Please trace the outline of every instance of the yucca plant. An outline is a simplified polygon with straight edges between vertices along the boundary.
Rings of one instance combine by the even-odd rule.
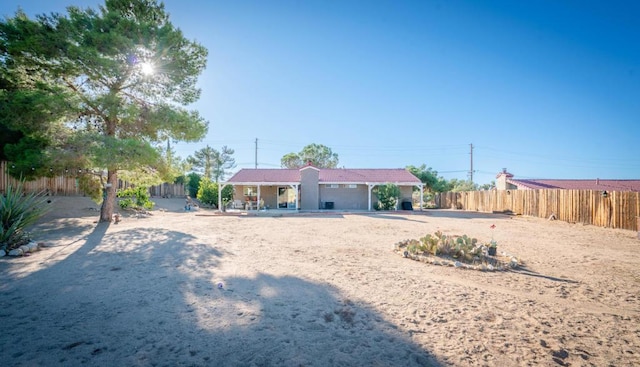
[[[25,228],[33,224],[49,210],[47,203],[47,198],[41,193],[25,193],[23,183],[19,182],[15,187],[9,183],[5,194],[0,196],[0,250],[9,251],[29,242],[29,233],[25,231]]]

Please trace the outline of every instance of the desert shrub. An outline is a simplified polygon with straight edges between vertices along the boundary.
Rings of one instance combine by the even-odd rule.
[[[419,239],[408,239],[395,243],[395,251],[407,258],[431,263],[439,265],[449,265],[457,267],[463,267],[467,269],[486,270],[504,270],[516,268],[522,264],[521,260],[515,256],[506,254],[499,255],[494,251],[498,248],[496,241],[492,240],[488,243],[483,244],[478,243],[477,239],[464,235],[460,236],[456,235],[444,235],[442,232],[438,231],[433,234],[429,234]]]
[[[16,186],[8,185],[6,193],[0,196],[0,249],[7,251],[11,250],[29,242],[29,233],[24,229],[33,224],[49,210],[48,199],[41,193],[25,193],[23,187],[23,183],[20,183]]]
[[[401,194],[400,188],[394,184],[385,184],[377,187],[376,192],[378,198],[378,202],[375,207],[376,210],[390,210],[395,209]]]
[[[208,205],[217,206],[218,202],[218,184],[212,181],[207,178],[205,178],[200,181],[199,187],[196,198],[201,202]],[[231,185],[225,186],[222,191],[222,199],[223,205],[233,200],[233,187]]]
[[[139,186],[135,187],[130,187],[126,189],[119,190],[117,194],[118,198],[123,198],[119,202],[119,206],[123,209],[152,209],[155,203],[150,200],[149,192],[147,187],[143,186]]]
[[[418,240],[413,239],[400,242],[395,246],[404,248],[409,254],[416,255],[429,255],[447,257],[452,258],[465,263],[472,263],[482,257],[486,251],[487,246],[483,245],[479,245],[477,240],[466,235],[460,236],[448,236],[439,231],[432,234],[428,234]]]
[[[90,197],[93,201],[97,203],[101,203],[103,199],[102,195],[103,191],[102,185],[99,178],[93,175],[83,175],[78,178],[79,186],[80,190],[85,194]]]

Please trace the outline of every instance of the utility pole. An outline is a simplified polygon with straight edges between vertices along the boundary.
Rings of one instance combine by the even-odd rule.
[[[256,138],[255,141],[255,167],[257,170],[258,164],[258,138]]]
[[[473,144],[470,144],[470,170],[469,172],[470,182],[473,183],[473,171],[474,173],[473,166]]]

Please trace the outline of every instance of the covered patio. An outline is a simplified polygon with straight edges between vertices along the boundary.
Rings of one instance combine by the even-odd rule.
[[[223,211],[223,204],[221,194],[223,188],[229,185],[234,187],[233,199],[227,207],[238,210],[259,210],[266,209],[315,211],[320,210],[343,210],[372,211],[378,199],[373,190],[378,186],[389,184],[397,185],[401,191],[397,209],[405,202],[411,202],[413,189],[417,187],[422,191],[424,185],[419,179],[404,169],[321,169],[311,166],[306,166],[300,169],[242,169],[225,182],[221,183],[218,200],[218,207]],[[424,206],[420,196],[420,209]]]

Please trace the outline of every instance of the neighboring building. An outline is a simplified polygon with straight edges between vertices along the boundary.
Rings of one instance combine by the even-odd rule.
[[[226,181],[223,185],[234,185],[234,201],[233,206],[237,208],[249,208],[266,207],[272,209],[293,209],[312,210],[327,209],[350,210],[371,210],[378,200],[372,192],[376,186],[383,185],[390,183],[399,186],[401,191],[400,204],[404,201],[411,201],[413,186],[423,189],[423,183],[406,169],[331,169],[317,168],[309,165],[299,169],[242,169]]]
[[[518,189],[522,190],[533,189],[554,189],[577,190],[616,191],[627,191],[640,192],[640,180],[630,180],[592,179],[513,179],[514,175],[505,169],[496,176],[496,190],[513,190]]]

